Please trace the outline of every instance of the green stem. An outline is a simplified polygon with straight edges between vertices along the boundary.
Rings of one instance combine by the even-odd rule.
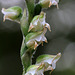
[[[22,33],[24,37],[23,38],[23,42],[22,43],[20,55],[21,55],[21,59],[23,67],[23,75],[25,75],[27,69],[32,63],[32,55],[34,51],[35,50],[29,49],[27,48],[25,44],[25,39],[24,38],[28,33],[28,31],[29,25],[34,16],[39,14],[40,13],[42,8],[41,7],[38,3],[35,7],[34,4],[34,0],[25,0],[26,2],[26,3],[28,10],[28,17],[27,19],[26,11],[24,8],[24,12],[20,21],[21,25],[21,27]]]
[[[32,55],[29,49],[23,49],[27,52],[23,52],[25,53],[21,56],[23,67],[25,73],[27,69],[29,66],[30,66],[32,61],[31,58]]]
[[[20,55],[21,55],[21,59],[23,67],[23,75],[24,75],[27,69],[31,64],[32,62],[32,57],[31,59],[32,55],[32,50],[27,48],[24,41],[25,41],[23,37],[23,42],[22,43]]]
[[[25,41],[24,38],[28,33],[28,31],[29,25],[33,17],[34,13],[34,0],[25,0],[26,2],[26,4],[28,9],[28,13],[26,16],[26,10],[24,8],[24,12],[22,17],[20,21],[21,25],[21,30],[24,37],[23,38],[22,47],[21,45],[21,50],[20,55],[21,53],[21,59],[23,67],[23,75],[25,75],[25,73],[27,69],[31,64],[32,62],[32,57],[31,59],[32,55],[32,50],[27,48],[24,41]],[[28,18],[27,17],[28,14]]]
[[[34,4],[35,6],[34,0],[25,0],[26,2],[27,7],[28,11],[28,22],[30,23],[33,17],[34,13],[34,6],[35,8]]]

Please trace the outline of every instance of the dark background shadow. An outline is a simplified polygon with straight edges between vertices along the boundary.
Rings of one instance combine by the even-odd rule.
[[[44,10],[47,14],[47,16],[46,20],[51,26],[52,33],[48,31],[46,35],[46,36],[48,40],[48,44],[44,43],[44,46],[42,46],[40,45],[37,50],[35,56],[34,54],[33,62],[34,64],[36,59],[39,55],[44,54],[56,54],[60,52],[62,53],[62,57],[61,58],[58,62],[57,64],[56,71],[55,69],[52,73],[52,75],[75,75],[75,0],[60,0],[59,7],[61,9],[57,10],[56,7],[57,6],[52,6],[51,8]],[[8,21],[4,22],[2,21],[3,17],[3,14],[0,12],[0,75],[21,75],[22,73],[22,67],[20,57],[20,50],[22,39],[22,34],[20,29],[20,25],[14,22]],[[21,6],[23,9],[25,5],[24,2],[24,0],[0,0],[0,11],[1,11],[2,8],[7,8],[13,6]],[[49,75],[49,72],[45,72],[45,75]]]

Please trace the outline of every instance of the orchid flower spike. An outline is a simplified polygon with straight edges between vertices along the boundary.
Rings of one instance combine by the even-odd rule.
[[[19,23],[21,15],[22,15],[22,9],[20,7],[16,6],[12,7],[11,7],[7,9],[3,8],[2,7],[2,12],[4,15],[4,20],[2,21],[5,21],[7,19],[13,21],[15,21]]]
[[[45,34],[47,30],[46,28],[42,31],[30,33],[26,36],[25,41],[26,39],[26,44],[28,48],[33,48],[35,50],[37,47],[38,46],[42,43],[43,43],[44,40],[47,44],[47,38],[46,40]]]
[[[44,28],[45,27],[49,29],[49,31],[51,31],[50,26],[47,22],[46,24],[45,17],[46,19],[46,13],[42,12],[41,11],[40,15],[35,16],[31,22],[29,28],[28,32],[31,31],[35,32],[43,30]]]
[[[32,66],[29,66],[27,70],[25,75],[45,75],[43,74],[44,70],[44,65],[39,66],[35,65],[30,65]]]
[[[56,8],[60,8],[58,6],[59,0],[40,0],[39,3],[42,7],[43,8],[47,8],[53,5],[56,5],[58,7]]]
[[[58,55],[43,55],[39,56],[36,60],[36,65],[38,65],[38,66],[42,64],[46,65],[45,66],[45,70],[44,68],[45,71],[52,70],[53,71],[56,67],[56,63],[59,59],[61,57],[61,53],[56,54]]]

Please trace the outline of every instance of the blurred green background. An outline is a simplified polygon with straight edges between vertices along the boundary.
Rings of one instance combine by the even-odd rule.
[[[45,16],[47,16],[46,20],[51,26],[51,28],[52,32],[47,32],[46,36],[48,39],[48,44],[44,43],[44,46],[39,46],[33,59],[33,62],[34,64],[36,59],[39,55],[44,54],[56,54],[60,52],[62,53],[62,55],[60,59],[57,64],[56,71],[55,69],[52,73],[52,75],[75,75],[75,0],[60,0],[59,7],[61,9],[57,10],[56,6],[51,6],[51,8],[43,10],[44,11],[48,14]],[[22,73],[22,68],[20,56],[20,50],[22,39],[22,34],[20,29],[20,25],[14,22],[9,21],[3,22],[3,14],[0,12],[0,75],[21,75]],[[24,1],[25,0],[0,0],[0,11],[1,11],[2,8],[7,8],[13,6],[20,6],[24,9],[25,4]],[[49,75],[49,71],[44,73],[46,74],[44,75]]]

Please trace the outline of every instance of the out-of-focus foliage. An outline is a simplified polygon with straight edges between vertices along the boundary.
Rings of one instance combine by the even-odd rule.
[[[35,63],[35,59],[37,57],[41,54],[56,54],[60,52],[62,52],[62,56],[60,60],[58,61],[56,70],[54,71],[53,71],[52,75],[75,75],[75,57],[74,59],[75,55],[75,0],[60,0],[59,7],[58,11],[57,8],[54,6],[50,6],[52,7],[47,10],[43,10],[46,11],[47,15],[46,21],[51,25],[51,28],[52,32],[47,32],[48,44],[45,44],[45,42],[43,47],[40,46],[37,51],[35,55],[35,58],[34,57],[33,60],[34,62],[32,63]],[[22,35],[20,29],[20,25],[14,22],[15,23],[8,21],[5,22],[7,23],[3,23],[2,20],[2,16],[3,16],[1,12],[0,13],[0,75],[21,75],[22,71],[22,68],[20,59],[19,52],[22,39]],[[1,11],[2,7],[7,8],[15,5],[20,6],[23,8],[24,8],[24,4],[23,0],[0,0],[0,9]],[[48,73],[46,71],[45,75],[47,75],[50,73],[46,74]]]

